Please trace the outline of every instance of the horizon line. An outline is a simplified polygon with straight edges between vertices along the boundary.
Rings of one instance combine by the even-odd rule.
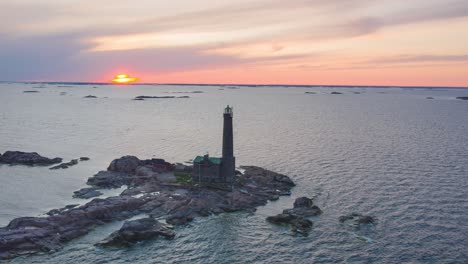
[[[336,88],[340,87],[347,88],[412,88],[440,88],[463,89],[468,89],[468,86],[432,86],[410,85],[360,85],[342,84],[344,85],[336,84],[329,85],[321,84],[262,84],[240,83],[159,83],[155,82],[143,83],[117,84],[110,82],[84,82],[80,81],[76,82],[72,81],[0,81],[0,83],[14,83],[37,84],[62,84],[85,85],[117,85],[115,86],[124,85],[174,85],[197,86],[233,86],[256,87],[266,87],[270,86],[275,87],[319,87],[332,87]]]

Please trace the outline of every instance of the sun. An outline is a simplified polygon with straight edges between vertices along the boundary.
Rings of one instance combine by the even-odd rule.
[[[119,74],[115,76],[115,77],[112,81],[113,83],[120,84],[126,84],[134,82],[138,79],[134,77],[131,77],[127,74]]]

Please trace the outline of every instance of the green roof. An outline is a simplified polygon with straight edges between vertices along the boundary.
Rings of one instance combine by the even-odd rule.
[[[222,161],[222,158],[212,157],[210,157],[208,158],[211,163],[218,165],[220,165]],[[198,163],[204,160],[204,156],[197,156],[193,161],[194,163]]]

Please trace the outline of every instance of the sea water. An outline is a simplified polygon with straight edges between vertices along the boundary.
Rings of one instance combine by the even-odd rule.
[[[72,198],[72,192],[83,187],[88,177],[106,168],[113,159],[126,155],[134,155],[140,158],[163,158],[171,162],[183,162],[205,153],[215,156],[221,155],[222,111],[227,104],[234,106],[234,132],[235,154],[238,165],[256,165],[288,175],[297,183],[290,197],[283,197],[262,207],[252,214],[236,213],[200,218],[186,226],[177,227],[175,240],[158,239],[139,243],[128,248],[102,249],[93,245],[121,227],[122,222],[118,221],[97,228],[87,235],[65,244],[64,248],[53,253],[17,258],[12,263],[331,263],[339,262],[360,263],[468,263],[468,101],[458,100],[456,96],[468,96],[468,89],[424,89],[353,87],[242,87],[236,89],[220,86],[136,85],[128,86],[1,83],[0,88],[0,153],[10,150],[33,151],[48,157],[62,157],[66,161],[83,156],[92,158],[66,170],[50,170],[46,167],[32,167],[0,165],[0,226],[6,226],[13,218],[24,216],[40,216],[51,209],[89,201]],[[324,213],[311,219],[315,224],[308,237],[293,235],[288,227],[271,225],[264,218],[291,207],[294,199],[301,196],[311,196]],[[338,217],[354,212],[374,216],[377,224],[360,228],[338,223]],[[149,99],[142,101],[130,100],[139,95],[158,96],[191,96],[185,99]],[[123,189],[108,190],[105,195],[118,195]],[[24,93],[25,90],[37,90],[37,93]],[[93,94],[98,98],[82,98]]]

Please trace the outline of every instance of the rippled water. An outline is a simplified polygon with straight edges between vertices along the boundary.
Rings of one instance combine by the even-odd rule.
[[[9,150],[36,151],[45,156],[60,156],[66,160],[87,155],[92,159],[65,170],[50,170],[38,167],[0,166],[0,226],[6,225],[14,217],[40,215],[51,209],[79,202],[71,197],[72,192],[84,186],[87,178],[107,166],[112,159],[129,154],[142,158],[161,157],[171,161],[185,161],[208,151],[211,155],[221,155],[222,109],[227,104],[234,104],[235,154],[239,165],[257,165],[289,175],[298,183],[291,197],[284,197],[261,208],[254,214],[237,213],[201,218],[187,226],[177,228],[175,240],[153,240],[122,249],[99,249],[92,245],[120,227],[121,221],[97,228],[86,236],[66,244],[65,248],[55,253],[15,259],[13,263],[321,263],[341,262],[362,263],[468,263],[468,101],[453,99],[457,96],[468,96],[468,90],[378,88],[248,88],[220,90],[216,87],[176,86],[86,86],[64,87],[49,84],[38,93],[22,93],[33,89],[31,84],[0,84],[0,153]],[[313,197],[325,214],[314,218],[314,228],[308,237],[293,237],[287,227],[271,226],[264,218],[291,206],[294,198],[304,195]],[[358,230],[338,223],[338,216],[357,211],[378,218],[377,225]],[[191,99],[161,99],[134,101],[129,99],[139,95],[170,95],[166,92],[181,92],[200,90],[205,93],[189,94]],[[82,99],[87,94],[97,95],[98,99]],[[341,91],[343,95],[329,95],[333,91]],[[313,90],[318,94],[303,94]],[[120,192],[115,190],[108,195]]]

